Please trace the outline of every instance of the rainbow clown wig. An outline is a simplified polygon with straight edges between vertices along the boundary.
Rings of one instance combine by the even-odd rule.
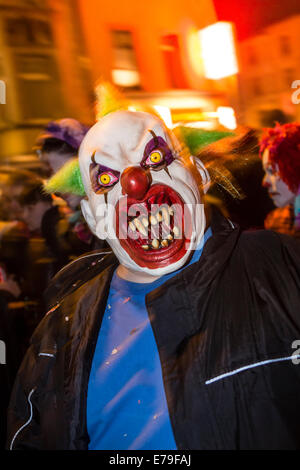
[[[279,176],[287,185],[291,191],[297,194],[300,184],[300,123],[296,123],[278,124],[278,122],[274,128],[268,128],[264,130],[260,143],[260,148],[259,152],[261,158],[265,150],[269,149],[269,161],[273,167],[278,166]]]

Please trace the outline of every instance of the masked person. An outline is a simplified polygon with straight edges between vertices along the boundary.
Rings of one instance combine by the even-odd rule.
[[[260,144],[260,155],[262,159],[265,175],[263,180],[263,184],[268,190],[269,194],[277,208],[270,213],[265,220],[265,228],[273,230],[293,236],[300,239],[300,123],[290,123],[282,125],[277,124],[274,128],[269,128],[264,131]]]
[[[65,118],[58,120],[49,122],[37,140],[35,148],[40,160],[45,164],[50,178],[58,172],[63,166],[77,157],[79,147],[89,128],[78,120],[70,118]],[[72,230],[69,235],[69,240],[72,245],[73,250],[77,256],[84,252],[94,248],[95,240],[82,217],[80,206],[81,197],[77,194],[66,193],[62,194],[58,193],[56,194],[66,202],[66,215]]]
[[[292,238],[264,230],[244,232],[214,209],[204,208],[201,200],[209,185],[209,175],[201,163],[186,152],[158,118],[146,113],[119,111],[107,115],[91,128],[80,146],[79,163],[86,195],[82,202],[83,213],[94,234],[109,241],[112,252],[85,255],[61,271],[53,280],[51,308],[36,331],[15,383],[8,415],[8,449],[118,449],[151,450],[300,448],[300,383],[299,350],[296,340],[300,338],[300,249]]]
[[[88,127],[76,120],[71,118],[66,118],[54,121],[49,122],[42,133],[38,137],[35,148],[40,159],[48,168],[50,175],[55,173],[71,158],[77,156],[78,150],[82,141],[88,130]]]

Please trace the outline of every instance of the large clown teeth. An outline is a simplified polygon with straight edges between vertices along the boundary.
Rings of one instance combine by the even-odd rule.
[[[161,222],[163,220],[162,215],[160,211],[159,210],[156,214],[156,218],[158,222]]]
[[[132,232],[135,232],[136,228],[135,224],[131,221],[130,221],[128,225],[129,225],[129,229],[130,228]]]
[[[142,218],[142,225],[143,223],[144,227],[148,227],[149,226],[149,222],[147,218],[145,217]]]
[[[142,201],[138,201],[133,197],[128,197],[120,198],[116,206],[116,234],[120,243],[120,247],[125,250],[131,260],[141,267],[149,269],[158,269],[165,268],[181,259],[189,248],[190,236],[192,225],[190,212],[181,197],[171,187],[159,184],[153,184]],[[132,232],[132,225],[135,227]],[[177,238],[180,233],[181,237]]]
[[[158,239],[154,239],[152,242],[152,246],[154,249],[158,249],[160,244]]]
[[[165,224],[164,229],[169,229],[170,223],[173,216],[174,212],[172,208],[168,206],[163,206],[157,210],[155,214],[151,213],[148,217],[144,215],[144,216],[134,218],[134,219],[129,221],[128,225],[132,232],[136,232],[136,228],[145,238],[147,235],[147,230],[149,226],[154,227],[163,222]]]
[[[163,207],[161,211],[163,219],[166,225],[169,226],[170,220],[170,216],[167,208],[165,207]]]
[[[150,215],[149,220],[151,225],[153,226],[157,225],[158,221],[156,217],[154,215]]]
[[[173,229],[173,232],[176,238],[180,238],[180,230],[176,225]]]
[[[147,232],[144,226],[141,221],[137,218],[135,218],[133,222],[134,222],[135,225],[139,232],[145,236],[145,237],[147,236]]]
[[[158,208],[157,205],[155,212],[149,212],[148,214],[143,210],[143,214],[129,220],[128,224],[129,232],[135,240],[143,241],[139,246],[145,251],[158,250],[169,247],[173,242],[181,236],[181,231],[178,225],[175,225],[175,215],[174,208],[169,206],[168,204],[164,204]]]

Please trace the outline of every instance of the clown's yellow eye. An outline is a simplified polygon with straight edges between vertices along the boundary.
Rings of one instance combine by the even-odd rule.
[[[156,164],[161,162],[163,157],[162,156],[160,152],[156,151],[150,154],[149,158],[152,163]]]
[[[92,159],[92,163],[90,165],[90,177],[93,191],[97,194],[104,194],[112,188],[119,182],[120,172],[109,168],[100,164],[96,163],[93,155]]]
[[[143,161],[143,165],[154,170],[159,170],[165,163],[164,155],[161,151],[157,150],[153,150],[149,155],[146,160]]]
[[[114,173],[106,172],[102,172],[98,177],[98,183],[103,187],[109,187],[113,186],[117,181],[118,183],[118,177],[113,174]]]
[[[104,174],[101,174],[99,178],[99,182],[104,185],[108,185],[109,184],[111,180],[111,176],[108,174],[102,173]]]

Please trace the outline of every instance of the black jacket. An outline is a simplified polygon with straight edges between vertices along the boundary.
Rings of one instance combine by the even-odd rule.
[[[268,231],[242,232],[215,211],[211,224],[213,235],[206,243],[200,261],[189,266],[146,296],[146,304],[159,351],[168,406],[175,439],[178,449],[300,449],[300,367],[296,353],[300,354],[300,323],[300,245],[293,239]],[[107,299],[110,281],[117,263],[112,254],[85,257],[66,268],[57,277],[50,291],[58,300],[37,329],[17,377],[11,399],[8,417],[8,449],[87,449],[89,439],[86,424],[87,387],[93,354]]]

